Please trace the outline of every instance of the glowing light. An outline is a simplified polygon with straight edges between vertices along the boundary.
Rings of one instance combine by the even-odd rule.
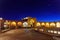
[[[46,27],[49,27],[49,23],[46,23]]]
[[[11,24],[12,26],[16,26],[16,22],[12,22]]]
[[[23,19],[28,19],[30,17],[26,17]]]
[[[39,21],[36,25],[36,26],[40,26],[40,25]]]
[[[19,22],[17,23],[19,27],[20,26],[22,25],[22,22]]]
[[[39,31],[45,31],[43,29],[39,29]]]
[[[7,27],[7,25],[4,25],[4,27]]]
[[[60,23],[58,21],[56,24],[56,27],[60,27]]]
[[[50,26],[55,26],[55,23],[50,23]]]
[[[41,23],[42,26],[46,25],[44,24],[46,23]]]
[[[8,25],[9,23],[7,19],[4,23],[4,24]]]
[[[48,32],[51,32],[49,29]]]
[[[10,23],[11,22],[8,22],[8,26]]]
[[[34,20],[32,19],[29,21],[32,23],[34,23]]]
[[[7,19],[4,23],[4,27],[8,27],[9,23]]]
[[[51,33],[54,33],[53,29],[52,31],[51,29]]]
[[[54,31],[54,33],[57,33],[57,31]]]
[[[60,34],[60,31],[58,31],[58,34]]]
[[[28,23],[26,22],[24,22],[23,25],[23,27],[28,27]]]
[[[0,20],[3,20],[3,18],[0,18]]]

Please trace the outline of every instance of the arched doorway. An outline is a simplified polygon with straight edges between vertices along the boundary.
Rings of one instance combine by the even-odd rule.
[[[21,28],[22,26],[22,22],[18,22],[17,24],[18,28]]]
[[[12,29],[16,28],[16,22],[12,21],[14,22],[11,22],[11,27]]]
[[[23,25],[23,27],[28,27],[28,23],[26,22],[24,22]]]

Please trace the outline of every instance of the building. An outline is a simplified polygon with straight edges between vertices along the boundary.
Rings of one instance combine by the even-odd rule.
[[[39,22],[35,19],[37,18],[30,17],[27,17],[23,18],[23,19],[19,21],[15,20],[5,20],[2,18],[0,18],[0,30],[6,29],[10,29],[23,28],[34,28],[34,30],[36,30],[50,34],[59,35],[60,35],[60,22],[59,21],[57,22]]]
[[[35,27],[36,23],[36,18],[28,17],[27,17],[23,18],[23,19],[19,21],[15,20],[3,20],[5,19],[0,20],[1,21],[0,26],[2,29],[7,28],[12,29],[24,27]]]

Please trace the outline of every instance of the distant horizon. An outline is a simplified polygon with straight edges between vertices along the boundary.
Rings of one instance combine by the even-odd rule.
[[[45,20],[45,19],[44,20],[41,19],[41,20],[39,20],[36,18],[36,19],[38,22],[59,22],[60,20],[53,20],[51,19],[51,20]],[[0,18],[3,18],[3,20],[21,20],[26,17],[24,17],[20,19],[20,18],[19,19],[8,19],[1,17]],[[35,18],[35,17],[32,17]],[[26,16],[27,17],[27,16]],[[31,17],[31,16],[30,17]]]

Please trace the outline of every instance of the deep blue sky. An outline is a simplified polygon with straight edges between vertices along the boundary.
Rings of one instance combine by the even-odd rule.
[[[3,17],[5,19],[16,20],[20,20],[22,18],[27,16],[36,17],[38,21],[59,21],[60,19],[60,0],[0,0],[0,17]]]

